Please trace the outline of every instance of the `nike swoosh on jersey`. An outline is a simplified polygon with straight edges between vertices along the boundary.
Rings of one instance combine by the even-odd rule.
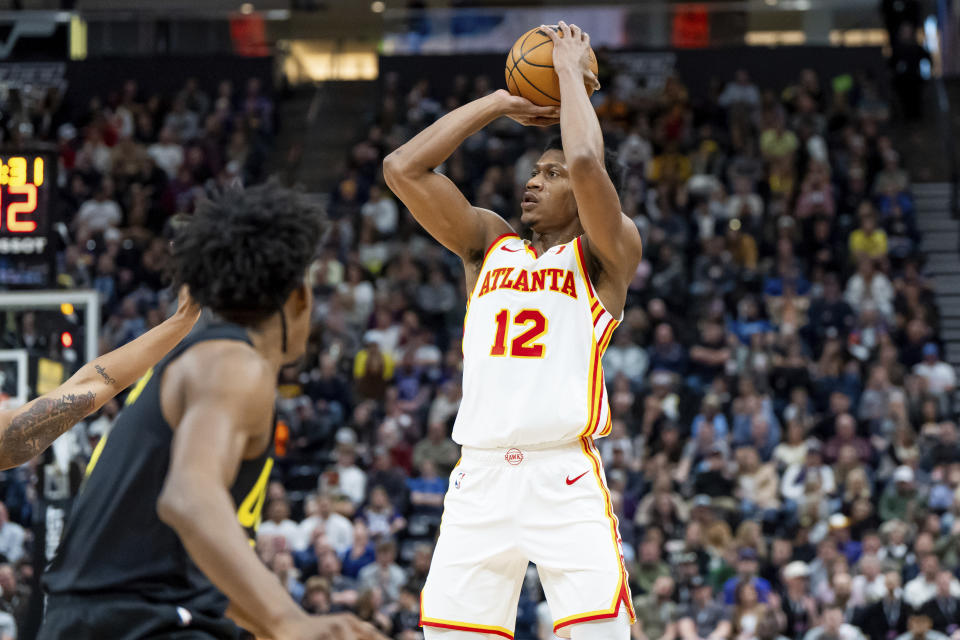
[[[566,482],[567,486],[572,485],[588,473],[589,472],[584,472],[571,480],[569,476],[566,477]]]
[[[509,252],[518,252],[522,249],[512,249],[504,246],[500,248],[502,249],[501,250]]]

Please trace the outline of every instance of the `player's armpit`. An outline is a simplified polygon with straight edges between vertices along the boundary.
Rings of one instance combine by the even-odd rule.
[[[505,92],[496,92],[467,104],[445,115],[386,157],[383,164],[384,177],[389,187],[407,207],[416,220],[439,242],[466,261],[478,251],[482,254],[488,243],[498,236],[512,231],[508,224],[494,213],[473,207],[451,180],[435,171],[456,149],[466,139],[494,120],[510,113],[516,99]]]
[[[401,200],[421,226],[435,239],[466,262],[472,254],[478,253],[482,255],[490,241],[497,236],[512,232],[510,226],[497,214],[489,210],[473,207],[449,178],[433,171],[407,173],[397,156],[390,155],[384,163],[384,175],[390,188]]]

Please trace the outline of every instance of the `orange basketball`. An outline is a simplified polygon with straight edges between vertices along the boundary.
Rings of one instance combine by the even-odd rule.
[[[540,106],[554,106],[560,104],[559,80],[553,66],[553,42],[545,32],[538,26],[522,35],[515,43],[508,55],[505,71],[506,87],[511,94],[521,96]],[[596,56],[591,48],[590,53],[591,67],[594,73],[598,72]],[[587,86],[588,95],[593,93],[593,87]]]

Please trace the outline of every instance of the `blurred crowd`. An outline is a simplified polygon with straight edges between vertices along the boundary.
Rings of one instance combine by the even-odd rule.
[[[612,434],[600,442],[639,619],[632,632],[636,640],[892,640],[960,638],[960,434],[954,421],[955,371],[941,359],[938,313],[924,271],[908,174],[888,136],[890,107],[874,79],[856,74],[823,79],[810,70],[778,87],[758,87],[744,70],[717,83],[704,98],[695,98],[678,76],[654,86],[602,64],[603,92],[594,98],[608,147],[618,152],[624,183],[622,206],[641,231],[646,254],[629,289],[624,320],[603,360],[613,416]],[[309,274],[316,290],[315,324],[305,364],[281,373],[276,469],[257,542],[257,551],[294,597],[312,612],[351,610],[400,640],[418,639],[419,594],[429,566],[448,476],[460,453],[448,436],[460,399],[461,335],[465,299],[460,261],[424,234],[383,185],[379,166],[385,154],[446,112],[492,90],[487,78],[456,77],[449,93],[387,75],[372,123],[350,151],[327,208],[334,227]],[[270,136],[272,105],[255,83],[237,96],[229,85],[210,96],[191,82],[175,98],[140,101],[135,85],[94,106],[86,120],[49,129],[61,146],[64,204],[72,241],[63,250],[61,286],[96,288],[104,306],[103,350],[127,341],[162,319],[163,230],[174,213],[187,213],[206,188],[234,180],[258,181]],[[441,167],[475,205],[498,211],[520,230],[518,200],[545,136],[503,118],[472,137]],[[16,614],[18,563],[30,539],[0,511],[1,610]],[[552,619],[533,571],[520,594],[517,640],[552,639]],[[31,506],[30,469],[20,469],[3,479],[12,520],[27,523]],[[116,415],[116,403],[81,427],[81,453]]]
[[[604,93],[594,99],[608,146],[618,152],[624,179],[623,208],[642,231],[646,255],[629,290],[625,318],[603,360],[613,408],[613,434],[600,442],[640,619],[632,632],[639,640],[868,637],[872,640],[956,634],[958,622],[957,543],[960,539],[960,441],[954,419],[955,371],[941,359],[938,313],[924,272],[909,178],[889,137],[891,109],[875,79],[858,74],[824,78],[809,70],[779,87],[758,87],[744,71],[717,83],[704,98],[693,98],[679,77],[652,88],[628,73],[602,67]],[[318,368],[291,387],[291,402],[303,416],[291,422],[291,432],[309,446],[318,424],[332,432],[338,460],[322,474],[319,497],[360,529],[360,540],[341,552],[341,576],[365,544],[380,580],[373,591],[358,575],[357,594],[370,593],[385,616],[407,610],[423,572],[411,567],[405,577],[386,568],[398,541],[398,567],[426,563],[445,480],[457,454],[447,438],[458,395],[459,336],[464,296],[458,262],[425,237],[379,182],[382,156],[445,112],[492,89],[484,78],[457,77],[447,95],[437,95],[425,79],[408,86],[388,75],[378,116],[365,139],[355,145],[328,207],[337,227],[318,269],[323,322],[315,345]],[[504,119],[472,137],[441,167],[474,204],[500,212],[519,230],[517,202],[544,138]],[[552,638],[552,621],[534,574],[520,596],[517,638]],[[437,490],[428,503],[419,485],[425,477]],[[388,519],[363,512],[383,500]],[[376,521],[381,541],[366,542]],[[320,542],[333,560],[336,544]]]

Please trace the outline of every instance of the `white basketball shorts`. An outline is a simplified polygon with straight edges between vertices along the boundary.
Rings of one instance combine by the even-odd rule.
[[[543,449],[486,449],[463,447],[461,460],[452,471],[437,545],[421,599],[421,623],[425,626],[486,633],[512,639],[519,596],[528,561],[535,562],[558,636],[568,638],[575,623],[616,617],[623,605],[634,619],[619,534],[599,454],[590,437],[572,443]]]

